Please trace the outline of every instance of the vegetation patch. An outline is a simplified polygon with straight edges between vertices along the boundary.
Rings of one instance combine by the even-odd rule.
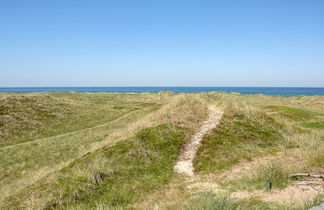
[[[290,208],[286,205],[282,205],[270,202],[266,202],[261,200],[257,198],[253,198],[240,200],[235,200],[226,195],[218,194],[217,195],[209,192],[204,192],[206,193],[201,193],[198,197],[192,200],[183,208],[181,209],[192,210],[196,210],[200,209],[209,210],[228,210],[247,209],[251,210],[268,209],[284,209],[286,210]]]
[[[92,149],[94,145],[105,144],[109,144],[113,139],[107,142],[104,141],[116,132],[122,132],[131,123],[157,108],[153,106],[145,109],[130,113],[131,114],[107,124],[87,129],[80,130],[75,132],[36,141],[27,142],[24,144],[19,144],[8,147],[4,147],[0,148],[0,155],[1,159],[0,166],[1,170],[0,171],[0,198],[10,195],[13,192],[20,189],[24,186],[28,185],[44,176],[57,170],[68,162],[80,157]]]
[[[303,126],[307,128],[320,129],[324,129],[324,121],[320,121],[316,122],[308,122],[303,124]]]
[[[256,169],[256,171],[251,174],[248,174],[239,179],[230,181],[223,184],[223,186],[229,189],[234,190],[256,190],[263,189],[261,190],[281,189],[285,187],[290,183],[289,174],[282,169],[279,165],[274,163],[270,163],[270,164],[263,165]]]
[[[308,159],[307,159],[310,166],[320,168],[324,168],[324,146],[320,146],[320,147],[309,151],[308,154]]]
[[[230,168],[234,164],[238,163],[241,159],[245,159],[249,160],[255,156],[275,151],[279,141],[283,139],[280,133],[280,127],[273,119],[262,113],[245,114],[243,113],[231,110],[227,110],[218,127],[214,129],[213,133],[204,137],[201,147],[199,148],[197,156],[194,162],[195,170],[202,172],[211,172]]]
[[[156,127],[144,129],[134,137],[118,143],[114,146],[103,148],[82,158],[60,172],[56,181],[52,181],[44,180],[20,194],[6,200],[7,206],[4,208],[14,208],[21,207],[29,200],[31,195],[36,193],[35,197],[43,202],[48,201],[41,206],[28,206],[36,209],[45,207],[49,209],[56,208],[69,208],[73,207],[82,208],[88,208],[103,205],[111,207],[129,206],[135,201],[144,198],[146,194],[160,188],[166,184],[171,180],[173,173],[173,167],[187,132],[187,129],[169,124],[164,124]],[[50,196],[45,192],[51,192]]]
[[[132,111],[138,110],[153,105],[149,103],[129,102],[125,101],[121,102],[117,96],[107,94],[97,95],[92,95],[73,93],[36,93],[34,94],[12,94],[5,97],[0,94],[0,147],[11,145],[54,136],[92,127],[112,121]],[[118,105],[123,103],[123,106]]]
[[[269,106],[265,107],[271,110],[276,111],[277,111],[282,115],[285,117],[289,118],[289,119],[298,121],[299,120],[309,120],[319,116],[324,116],[324,113],[312,111],[305,109],[292,107],[284,106]]]

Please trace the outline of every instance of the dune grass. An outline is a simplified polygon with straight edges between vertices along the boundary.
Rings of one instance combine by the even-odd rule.
[[[308,122],[303,124],[303,126],[307,128],[320,129],[324,129],[324,121],[320,121],[316,122]]]
[[[287,186],[291,181],[289,178],[289,173],[282,168],[279,164],[272,162],[267,164],[259,166],[252,174],[246,174],[238,179],[229,181],[224,183],[223,182],[223,186],[228,189],[237,190],[246,190],[250,191],[255,190],[263,190],[282,189]]]
[[[257,198],[252,198],[248,199],[238,200],[231,199],[228,195],[224,194],[219,194],[217,195],[213,193],[209,192],[204,192],[199,194],[198,197],[189,201],[187,205],[182,209],[189,210],[196,210],[200,209],[209,210],[231,210],[244,209],[255,210],[264,209],[262,210],[271,209],[280,209],[285,210],[290,209],[287,205],[282,205],[270,202],[266,202],[261,200]]]
[[[214,172],[220,170],[228,169],[243,159],[251,160],[253,157],[275,151],[279,141],[282,141],[283,138],[280,132],[280,126],[271,118],[263,114],[257,112],[249,115],[229,108],[225,113],[220,125],[210,134],[204,137],[201,147],[200,147],[194,163],[196,170],[200,172]]]
[[[11,122],[4,121],[5,125],[0,127],[2,136],[1,141],[3,147],[0,147],[0,155],[1,159],[0,166],[0,200],[13,193],[33,183],[44,176],[68,165],[71,161],[96,148],[100,147],[100,145],[112,143],[112,140],[104,141],[114,133],[123,131],[128,125],[142,118],[149,113],[159,108],[161,103],[165,103],[167,96],[163,97],[147,94],[139,94],[136,98],[131,94],[126,94],[122,96],[114,94],[89,94],[67,93],[34,93],[32,94],[1,94],[1,101],[5,103],[7,108],[1,112],[0,118],[11,116],[13,118],[23,120],[20,122]],[[151,103],[154,96],[156,103]],[[32,138],[46,137],[39,139],[32,139]]]
[[[248,199],[236,200],[231,198],[225,194],[216,194],[209,192],[200,193],[196,198],[190,200],[184,207],[173,208],[175,209],[196,210],[200,209],[209,210],[235,210],[239,209],[260,210],[260,209],[265,210],[269,210],[273,209],[280,210],[307,210],[315,206],[320,204],[323,200],[323,196],[319,195],[312,199],[307,201],[305,204],[299,205],[294,205],[280,204],[273,202],[269,202],[263,201],[258,198],[253,197]],[[172,207],[169,209],[173,209]]]
[[[320,168],[324,168],[324,148],[323,144],[319,146],[319,147],[309,151],[308,153],[307,160],[310,166]]]
[[[132,113],[120,119],[102,126],[92,128],[49,138],[38,141],[33,141],[27,144],[20,144],[10,147],[0,148],[1,161],[0,166],[2,170],[0,172],[1,197],[11,193],[24,187],[47,174],[65,166],[70,162],[86,153],[98,144],[99,144],[112,134],[126,127],[131,122],[142,117],[143,114],[152,111],[153,107],[148,108]]]
[[[95,97],[74,93],[69,94],[65,93],[40,93],[36,94],[12,94],[5,97],[0,97],[0,147],[31,141],[38,139],[50,137],[103,124],[118,118],[128,113],[139,109],[146,105],[145,103],[131,102],[122,102],[110,95],[103,95]]]
[[[290,119],[295,120],[308,120],[313,119],[319,116],[324,116],[324,113],[312,111],[305,109],[292,107],[284,106],[268,106],[267,108],[271,110],[280,112],[280,114]]]
[[[4,137],[0,150],[0,188],[3,198],[7,197],[0,205],[4,209],[43,209],[92,209],[132,208],[134,203],[140,203],[149,194],[164,189],[173,177],[173,165],[185,136],[196,131],[207,116],[207,105],[214,105],[223,109],[225,113],[218,128],[204,138],[194,163],[196,171],[201,175],[226,170],[243,160],[251,160],[266,154],[272,154],[292,148],[297,148],[307,163],[305,170],[312,170],[323,167],[323,129],[315,128],[323,119],[324,97],[276,97],[257,95],[247,95],[220,93],[205,93],[177,94],[168,92],[135,94],[79,93],[58,93],[8,94],[0,94],[1,107],[0,116],[0,129]],[[247,208],[252,209],[275,209],[283,206],[278,204],[265,202],[252,198],[241,201],[213,195],[184,202],[180,199],[174,198],[178,203],[174,205],[174,209],[200,209],[219,205],[219,209]],[[287,185],[286,171],[274,165],[267,165],[259,169],[251,176],[236,180],[232,190],[268,189],[270,180],[273,188],[279,189]],[[313,200],[304,205],[314,205]],[[20,119],[19,124],[15,125],[16,119]]]
[[[108,207],[126,207],[131,205],[134,201],[144,198],[146,194],[161,187],[169,182],[173,174],[173,165],[177,158],[181,146],[187,133],[186,129],[170,124],[164,124],[156,127],[144,129],[134,137],[124,141],[120,142],[113,146],[100,149],[95,152],[85,156],[72,164],[56,175],[56,181],[49,182],[46,178],[36,185],[20,193],[14,197],[7,199],[6,204],[3,208],[23,208],[27,205],[33,208],[78,208],[87,209],[104,205]],[[32,203],[28,203],[32,198],[36,199]],[[37,204],[37,206],[30,206],[30,204]],[[23,203],[20,199],[26,199]]]
[[[1,182],[1,196],[4,198],[36,182],[40,179],[61,169],[66,167],[71,163],[87,153],[92,152],[103,147],[132,136],[137,132],[144,128],[157,125],[163,123],[173,123],[180,126],[185,126],[192,132],[205,118],[207,111],[206,106],[193,95],[179,95],[168,93],[161,93],[157,94],[115,94],[119,100],[124,100],[127,102],[142,102],[144,105],[138,110],[129,113],[116,120],[106,124],[57,136],[2,148],[3,163],[0,168],[3,168]],[[151,103],[154,101],[159,102],[158,104]],[[164,102],[164,105],[159,105]],[[92,94],[89,94],[92,98]]]
[[[201,178],[201,188],[193,189],[191,183],[178,183],[178,179],[162,193],[156,192],[149,197],[150,201],[138,204],[139,208],[143,207],[148,209],[157,207],[163,209],[265,209],[308,209],[324,200],[319,196],[307,200],[302,204],[292,203],[284,198],[273,203],[254,198],[242,199],[231,199],[226,195],[222,196],[222,192],[218,192],[207,199],[203,197],[191,200],[193,198],[192,191],[197,192],[204,190],[205,185],[210,183],[224,187],[222,183],[232,179],[224,177],[221,173],[244,160],[252,160],[251,168],[252,174],[240,177],[232,182],[231,189],[222,188],[229,193],[240,189],[246,192],[256,189],[263,192],[269,190],[271,181],[271,188],[279,191],[287,186],[292,181],[288,178],[288,174],[296,172],[314,172],[322,170],[323,152],[320,148],[323,144],[324,134],[321,129],[308,129],[303,127],[302,123],[323,118],[320,114],[324,108],[324,97],[275,97],[259,95],[247,95],[220,93],[200,93],[199,98],[208,104],[223,108],[225,112],[224,116],[219,127],[203,139],[203,144],[200,148],[194,164],[197,176]],[[290,116],[283,115],[281,111],[271,110],[268,106],[279,107],[293,107],[293,111],[302,110],[313,116],[306,119],[296,117],[294,121]],[[258,168],[258,161],[263,159],[263,154],[265,159],[270,158],[279,163],[262,165]],[[285,154],[294,154],[281,168],[281,158],[286,158]],[[211,185],[211,190],[218,190],[216,186]],[[242,168],[245,162],[249,167],[248,161],[243,161]],[[190,185],[188,190],[185,186]],[[217,177],[219,172],[221,176]],[[198,181],[197,186],[200,186]]]

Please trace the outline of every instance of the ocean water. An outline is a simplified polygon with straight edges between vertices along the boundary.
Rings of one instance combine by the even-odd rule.
[[[114,92],[127,93],[131,92],[135,93],[146,92],[151,92],[170,91],[178,93],[206,92],[216,91],[219,92],[234,92],[244,94],[262,94],[267,95],[290,96],[294,96],[303,95],[310,96],[319,95],[324,96],[324,88],[305,88],[297,87],[299,88],[275,87],[11,87],[9,88],[0,88],[0,92],[17,92],[21,93],[34,92],[42,92],[65,91],[88,92]]]

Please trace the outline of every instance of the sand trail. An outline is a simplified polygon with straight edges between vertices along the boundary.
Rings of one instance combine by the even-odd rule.
[[[198,132],[194,134],[190,140],[185,146],[183,151],[180,155],[178,160],[173,170],[177,173],[184,174],[190,176],[194,176],[194,174],[193,161],[195,157],[199,147],[201,143],[202,138],[209,132],[213,129],[217,127],[223,114],[223,111],[218,108],[211,106],[208,110],[208,117],[198,131]]]

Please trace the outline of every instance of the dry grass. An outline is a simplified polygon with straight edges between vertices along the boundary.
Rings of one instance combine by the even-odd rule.
[[[143,108],[143,106],[150,106],[150,103],[146,101],[139,96],[137,101],[120,101],[119,97],[110,94],[94,95],[87,95],[67,93],[41,93],[37,94],[12,94],[6,95],[0,94],[0,147],[8,146],[50,137],[92,127],[109,122],[122,116],[130,112]],[[158,98],[154,104],[159,103]]]
[[[284,187],[293,180],[288,180],[287,175],[294,172],[302,172],[323,173],[324,169],[323,163],[324,159],[323,155],[324,135],[323,130],[305,127],[305,123],[323,121],[324,97],[315,96],[311,97],[277,97],[258,95],[245,95],[221,93],[203,93],[198,96],[207,104],[222,107],[235,113],[243,113],[243,130],[236,127],[234,117],[224,118],[222,124],[229,129],[223,134],[240,142],[231,145],[218,129],[207,138],[215,138],[217,142],[212,142],[200,151],[200,155],[204,154],[207,174],[200,174],[201,178],[192,182],[175,178],[171,185],[164,190],[153,193],[146,202],[137,204],[138,209],[145,208],[176,209],[181,208],[192,199],[194,192],[206,190],[212,190],[218,193],[225,191],[219,184],[230,176],[232,169],[239,171],[233,179],[238,183],[230,190],[237,190],[246,182],[243,176],[248,176],[246,169],[239,169],[241,162],[246,162],[251,173],[269,162],[254,163],[259,157],[260,151],[263,156],[272,161],[279,162],[286,170],[277,170],[277,174],[272,170],[263,170],[250,179],[252,185],[264,187],[261,194],[265,200],[256,205],[257,209],[271,205],[278,206],[288,204],[284,209],[306,209],[321,202],[321,197],[316,197],[317,191],[310,188],[311,192],[306,196],[308,191],[302,195],[296,204],[296,199],[290,199],[288,195],[295,192],[303,191],[292,186]],[[255,134],[269,131],[269,127],[275,129],[268,134],[278,133],[278,138],[271,141],[271,147],[267,146],[259,148],[254,145],[265,136]],[[195,204],[200,203],[200,207],[209,204],[207,199],[192,202],[190,208],[199,208]],[[265,192],[270,180],[274,181],[274,188],[278,187],[284,189]],[[241,198],[254,200],[253,195],[241,190]],[[248,143],[241,147],[236,146],[243,144],[242,140],[237,140],[244,135]],[[272,110],[268,107],[285,107],[285,110]],[[228,169],[223,172],[219,172],[217,165]],[[233,206],[241,206],[237,199],[233,201]],[[235,157],[233,162],[227,162],[231,157]],[[251,130],[251,126],[245,127],[250,124],[255,128]],[[224,143],[220,147],[220,140]],[[230,145],[228,148],[223,145]],[[198,159],[203,157],[198,155]],[[271,120],[263,120],[268,118]],[[198,186],[193,188],[190,186]],[[278,196],[274,196],[277,192]]]
[[[114,145],[121,140],[130,138],[140,131],[148,127],[152,127],[165,123],[169,123],[188,128],[188,134],[195,132],[207,116],[207,106],[214,105],[226,110],[230,110],[229,114],[222,122],[227,131],[222,133],[234,141],[243,136],[246,141],[240,141],[241,148],[234,144],[221,147],[223,153],[219,153],[219,146],[215,151],[213,140],[224,140],[217,130],[209,137],[211,144],[207,147],[210,151],[205,150],[199,153],[207,157],[205,163],[210,165],[209,160],[218,160],[225,173],[240,165],[242,161],[253,161],[258,158],[255,154],[270,155],[272,161],[277,161],[283,158],[286,167],[291,171],[312,172],[323,172],[323,160],[324,130],[306,125],[316,125],[323,121],[324,97],[317,96],[307,97],[285,97],[220,93],[207,93],[177,94],[166,92],[163,93],[127,94],[98,94],[54,93],[49,96],[66,102],[72,100],[78,103],[85,101],[90,104],[103,104],[112,99],[118,104],[113,106],[118,113],[129,105],[138,108],[125,117],[106,125],[75,132],[70,135],[54,131],[52,135],[63,134],[63,136],[53,137],[44,140],[33,141],[15,146],[8,147],[8,153],[13,157],[11,162],[6,152],[1,154],[5,163],[1,168],[15,168],[19,170],[11,170],[8,177],[1,178],[0,182],[4,180],[10,180],[10,174],[14,174],[12,179],[13,185],[6,186],[22,186],[23,190],[14,194],[1,203],[0,207],[15,208],[23,204],[24,207],[36,209],[46,206],[53,197],[53,189],[47,187],[57,183],[60,176],[70,174],[87,177],[98,171],[108,170],[105,166],[107,160],[97,158],[91,162],[91,168],[69,167],[73,165],[85,164],[82,156],[86,154],[90,155],[99,152],[101,148]],[[156,207],[165,208],[197,208],[220,201],[224,201],[225,210],[233,206],[266,207],[280,206],[281,204],[258,200],[234,201],[216,197],[195,197],[196,189],[187,187],[191,184],[179,177],[175,177],[170,185],[165,185],[148,195],[145,201],[139,199],[123,207],[152,208]],[[207,174],[201,176],[209,186],[217,186],[221,183],[219,178],[207,178],[219,175],[218,167],[208,167]],[[278,154],[290,155],[290,151],[295,151],[295,156],[302,159],[289,161]],[[58,156],[62,164],[56,164],[56,157],[51,155],[63,153],[65,148],[70,148],[65,155]],[[89,114],[90,121],[95,123],[91,125],[96,127],[101,120],[95,119],[97,115]],[[231,154],[236,159],[228,165],[226,161],[226,154]],[[66,189],[76,190],[72,187],[64,188],[69,184],[59,184],[62,194]],[[36,149],[41,147],[45,152],[38,159]],[[14,155],[19,153],[19,151],[26,154],[24,159],[20,159]],[[99,203],[97,207],[102,208],[110,207],[109,203]],[[264,170],[261,177],[271,177],[268,170]],[[12,193],[9,188],[3,188],[8,196]],[[0,98],[4,100],[10,96],[0,94]],[[77,208],[78,202],[71,204],[70,208]],[[73,145],[77,145],[78,151],[74,154]],[[145,154],[145,150],[139,149],[138,154]],[[198,191],[203,191],[203,184],[196,184],[201,187]],[[35,150],[27,155],[28,150],[33,151],[33,147]],[[253,165],[252,170],[260,165]],[[21,177],[22,185],[17,177]],[[30,96],[36,96],[39,94],[31,94]],[[128,160],[133,160],[131,155]],[[44,158],[48,152],[48,158]],[[146,108],[142,109],[144,104]]]
[[[45,122],[53,131],[53,135],[59,131],[60,135],[34,140],[25,141],[21,143],[0,148],[0,155],[1,159],[0,184],[1,185],[0,200],[15,192],[29,185],[34,183],[41,178],[66,166],[74,160],[89,152],[118,140],[118,134],[123,133],[122,138],[126,135],[125,128],[137,120],[141,119],[150,112],[159,108],[169,95],[165,96],[161,95],[144,94],[142,99],[140,94],[135,98],[132,94],[129,97],[112,94],[91,94],[61,93],[51,93],[50,96],[44,93],[35,94],[19,95],[14,94],[3,98],[10,101],[18,100],[17,104],[21,107],[32,106],[28,98],[31,97],[33,102],[36,97],[40,105],[44,98],[43,107],[48,103],[47,98],[53,97],[62,104],[66,100],[73,105],[64,104],[64,108],[57,111],[63,115],[64,120],[60,121],[67,123],[67,127],[72,123],[81,124],[71,126],[80,128],[82,129],[62,134],[62,128],[58,127],[56,131],[54,126],[52,125],[53,119],[48,119],[35,111],[30,124],[28,120],[22,122],[20,127],[24,132],[28,133],[30,129],[35,131],[33,136],[39,136],[41,131],[34,129],[34,118],[45,125]],[[65,111],[70,109],[75,108],[74,101],[79,106],[87,104],[97,104],[90,110],[84,108],[78,110],[78,112],[85,112],[79,116],[87,116],[87,118],[91,118],[90,122],[95,122],[100,124],[86,128],[81,127],[87,120],[81,118],[77,121],[69,119],[70,115],[64,116]],[[29,114],[17,112],[14,108],[5,110],[12,115],[29,115]],[[103,123],[96,118],[101,114],[106,123]],[[1,127],[2,130],[11,130],[15,128],[8,126],[4,128]],[[156,97],[156,103],[147,103]],[[29,102],[24,103],[20,100],[22,97]],[[100,104],[102,107],[96,110]],[[93,113],[98,111],[98,115]],[[122,103],[120,100],[126,100]],[[51,108],[48,112],[52,111]]]
[[[162,123],[172,123],[178,125],[187,127],[192,133],[205,117],[207,112],[206,106],[193,95],[174,95],[172,99],[169,103],[167,103],[159,109],[149,114],[142,112],[136,118],[140,120],[126,118],[123,120],[124,124],[119,121],[115,123],[117,127],[112,131],[106,128],[101,128],[93,132],[87,132],[76,138],[80,140],[80,137],[85,136],[92,140],[96,135],[105,136],[97,132],[112,132],[109,136],[99,141],[93,143],[90,148],[86,148],[83,154],[94,151],[107,145],[107,144],[111,144],[123,139],[129,138],[142,129],[148,127],[155,126]],[[25,186],[37,180],[32,180],[35,176],[35,174],[31,174],[31,179],[26,181]],[[61,166],[54,168],[57,170],[65,167],[72,161],[67,161]],[[80,153],[69,160],[73,160],[80,157]],[[54,172],[46,168],[45,168],[45,172]],[[58,144],[57,146],[64,148],[63,144]],[[33,154],[31,154],[29,159],[33,160]],[[11,193],[10,188],[6,188],[10,193],[7,193],[7,195]],[[86,142],[81,139],[82,145]],[[42,175],[36,178],[44,177],[43,173]],[[29,193],[25,195],[29,198]],[[58,138],[62,140],[62,137]],[[37,170],[38,173],[41,170]],[[50,173],[44,173],[46,175]],[[94,163],[93,167],[95,167]]]

